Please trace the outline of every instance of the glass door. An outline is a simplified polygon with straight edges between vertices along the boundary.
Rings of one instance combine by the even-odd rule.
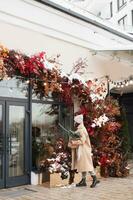
[[[29,152],[28,145],[28,127],[26,109],[26,103],[20,102],[5,101],[5,105],[0,105],[0,117],[0,123],[1,121],[0,128],[1,134],[2,136],[0,142],[0,148],[1,152],[0,157],[0,176],[2,181],[3,179],[3,182],[1,182],[1,188],[4,184],[4,187],[9,187],[16,186],[29,183],[29,167],[28,150]],[[3,106],[3,112],[1,107],[1,106]],[[4,118],[3,119],[2,114],[4,114]],[[5,132],[4,129],[4,125],[5,127]]]

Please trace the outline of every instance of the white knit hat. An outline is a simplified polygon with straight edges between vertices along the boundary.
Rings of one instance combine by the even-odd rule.
[[[79,115],[78,115],[74,117],[74,121],[79,124],[83,123],[83,115],[81,114]]]

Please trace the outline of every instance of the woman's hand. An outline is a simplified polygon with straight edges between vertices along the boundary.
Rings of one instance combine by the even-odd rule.
[[[73,140],[71,141],[72,145],[81,145],[83,143],[79,140]]]
[[[68,144],[68,147],[73,148],[79,148],[77,147],[83,143],[79,140],[70,140]]]

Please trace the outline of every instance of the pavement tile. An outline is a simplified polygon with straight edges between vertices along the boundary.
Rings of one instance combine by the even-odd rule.
[[[52,188],[46,188],[42,186],[34,186],[30,185],[13,188],[0,190],[0,200],[90,200],[133,200],[133,177],[131,174],[131,176],[124,178],[106,178],[108,179],[103,178],[101,179],[101,183],[95,188],[93,188],[93,189],[89,187],[90,183],[87,187],[81,188],[72,187]],[[21,191],[20,196],[11,195],[11,198],[9,195],[12,191],[17,193],[19,191],[24,190],[22,189],[30,190],[30,192],[25,194],[24,195]],[[2,196],[4,191],[4,196]],[[7,196],[5,195],[7,192]]]

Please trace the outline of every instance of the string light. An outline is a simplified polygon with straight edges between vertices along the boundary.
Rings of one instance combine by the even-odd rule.
[[[126,86],[128,86],[129,85],[128,80],[125,85]]]
[[[133,84],[133,80],[130,80],[129,83],[132,84]]]
[[[107,79],[107,82],[108,81],[113,85],[118,88],[122,87],[122,88],[126,86],[132,85],[133,83],[133,77],[128,78],[130,79],[126,79],[122,81],[112,81],[111,79]],[[107,78],[107,76],[105,77]]]
[[[30,81],[28,80],[26,82],[28,85]]]
[[[133,85],[133,77],[130,76],[129,79],[126,79],[120,82],[121,81],[114,81],[110,79],[109,75],[105,75],[97,78],[93,78],[95,79],[91,80],[97,82],[103,80],[101,79],[106,79],[108,83],[110,83],[116,87],[118,88],[122,87],[122,88],[126,86]],[[43,82],[43,80],[41,80],[38,78],[39,79],[35,78],[32,78],[32,80],[37,80],[35,81]],[[50,83],[57,83],[57,81],[52,81],[48,80],[47,82]],[[61,88],[61,84],[66,83],[66,81],[61,81],[62,82],[59,82]],[[17,79],[18,77],[21,81],[23,77],[19,76],[16,76]],[[6,80],[11,80],[11,78],[9,77],[7,77]],[[30,82],[30,80],[27,80],[26,83],[29,84]],[[45,87],[47,84],[46,82],[42,83],[44,84]],[[68,82],[71,82],[69,79],[68,77]]]

